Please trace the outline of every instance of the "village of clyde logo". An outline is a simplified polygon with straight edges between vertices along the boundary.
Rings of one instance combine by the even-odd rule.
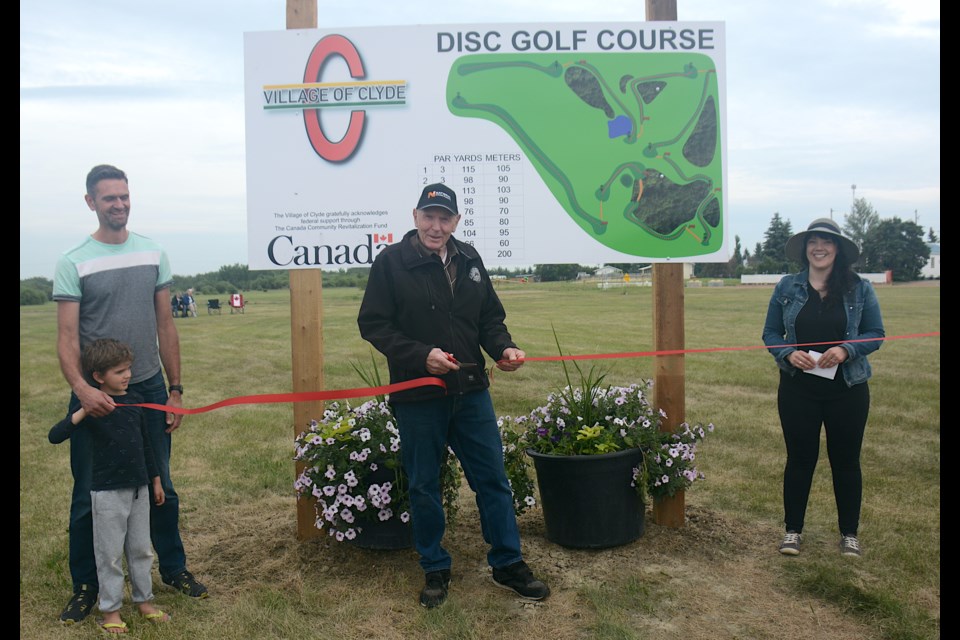
[[[357,150],[362,138],[368,108],[401,106],[406,104],[407,82],[403,80],[366,80],[366,70],[359,51],[352,41],[340,34],[330,34],[316,43],[307,60],[302,83],[263,86],[264,111],[297,109],[302,110],[306,133],[313,150],[322,158],[330,162],[346,162]],[[321,111],[325,108],[352,108],[345,133],[335,141],[327,136],[321,123]],[[346,64],[351,80],[324,82],[322,77],[330,57],[340,57]]]

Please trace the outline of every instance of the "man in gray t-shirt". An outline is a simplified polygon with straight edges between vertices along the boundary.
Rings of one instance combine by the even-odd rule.
[[[114,338],[132,346],[135,357],[130,389],[142,395],[145,402],[181,407],[183,389],[180,377],[179,339],[169,308],[169,289],[172,277],[166,254],[155,242],[126,229],[130,211],[130,197],[126,173],[108,164],[94,167],[87,176],[85,202],[98,218],[98,229],[76,247],[66,252],[57,263],[53,295],[58,307],[58,355],[62,372],[73,392],[70,402],[71,413],[82,406],[91,417],[107,416],[115,407],[114,400],[84,377],[79,361],[82,347],[99,338]],[[169,464],[172,432],[180,426],[181,416],[147,409],[148,434],[157,460],[166,503],[151,509],[151,538],[158,557],[163,582],[192,597],[207,597],[207,589],[186,569],[186,558],[179,531],[179,501],[170,479]],[[82,430],[71,441],[71,465],[74,481],[70,520],[70,565],[74,594],[59,618],[66,624],[82,621],[90,612],[97,598],[98,586],[93,546],[90,492],[92,473],[92,443]]]

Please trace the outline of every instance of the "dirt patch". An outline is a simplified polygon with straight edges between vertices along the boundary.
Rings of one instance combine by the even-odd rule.
[[[544,603],[527,603],[515,598],[504,613],[505,592],[492,588],[475,506],[466,502],[455,527],[448,531],[444,544],[454,557],[451,603],[478,627],[464,637],[596,638],[598,625],[612,622],[643,638],[879,638],[878,631],[822,601],[792,592],[784,580],[784,563],[797,560],[779,557],[774,548],[780,532],[771,527],[734,522],[713,511],[688,505],[686,526],[677,530],[656,526],[648,511],[645,535],[634,543],[606,550],[578,550],[562,548],[546,540],[541,514],[536,509],[519,519],[526,559],[551,586],[553,593]],[[414,550],[370,551],[326,539],[295,541],[294,510],[290,499],[266,498],[226,517],[206,519],[189,533],[193,569],[209,583],[224,617],[265,585],[310,608],[349,607],[359,599],[380,602],[383,614],[366,620],[345,613],[350,623],[340,630],[342,637],[402,637],[419,626],[424,613],[414,602],[422,580]]]

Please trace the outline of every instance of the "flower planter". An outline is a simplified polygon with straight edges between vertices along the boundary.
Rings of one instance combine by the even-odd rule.
[[[565,547],[578,548],[605,548],[626,544],[639,538],[644,533],[645,506],[631,483],[633,469],[641,463],[642,451],[635,448],[605,454],[565,456],[539,453],[529,448],[526,452],[534,461],[548,540]]]
[[[349,540],[353,545],[362,548],[376,550],[395,550],[413,547],[412,526],[409,521],[403,523],[398,512],[387,520],[378,520],[372,510],[368,513],[375,519],[358,522],[358,531],[356,536],[353,540]],[[369,473],[367,478],[368,484],[381,485],[386,482],[397,482],[397,476],[396,472],[389,468],[385,459],[377,459],[377,470]]]
[[[395,517],[385,521],[366,522],[362,524],[361,529],[350,543],[361,548],[375,550],[393,550],[406,549],[413,546],[412,527],[409,522],[405,523]]]

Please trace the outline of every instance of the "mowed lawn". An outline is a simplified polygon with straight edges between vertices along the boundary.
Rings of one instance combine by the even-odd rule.
[[[450,602],[428,613],[415,603],[422,579],[413,551],[373,552],[335,543],[327,538],[297,541],[292,456],[292,405],[238,406],[186,418],[174,437],[172,473],[181,500],[181,526],[191,569],[210,587],[211,599],[194,603],[155,583],[158,604],[175,616],[163,629],[138,620],[128,605],[124,611],[134,636],[148,638],[872,638],[937,638],[940,630],[940,337],[890,339],[872,356],[871,411],[863,450],[864,492],[861,538],[866,555],[854,561],[840,557],[829,467],[823,447],[808,511],[803,554],[785,559],[775,552],[782,531],[781,477],[785,454],[776,411],[777,367],[763,349],[686,355],[686,419],[718,426],[698,456],[707,479],[687,493],[687,526],[677,531],[656,526],[648,512],[646,536],[628,546],[600,551],[565,550],[545,541],[541,514],[536,508],[520,519],[527,561],[553,586],[554,594],[542,604],[528,605],[490,586],[472,493],[464,485],[460,520],[446,535],[455,563]],[[49,445],[46,432],[64,413],[68,392],[56,360],[56,307],[51,304],[20,308],[20,636],[24,638],[83,638],[99,633],[92,620],[66,629],[55,620],[70,594],[67,535],[71,484],[68,445]],[[246,314],[206,315],[206,295],[197,294],[200,318],[176,320],[181,336],[186,406],[198,407],[232,396],[291,391],[289,292],[248,292]],[[497,284],[514,338],[531,357],[555,355],[554,331],[567,353],[609,353],[653,349],[650,289],[600,290],[579,284]],[[686,288],[685,292],[686,348],[758,346],[771,287]],[[350,363],[370,361],[371,349],[358,336],[355,319],[363,292],[357,289],[324,290],[325,388],[351,388],[361,384]],[[933,286],[898,285],[877,287],[888,337],[940,331],[940,283]],[[525,414],[561,383],[563,371],[557,363],[530,363],[516,374],[496,373],[491,391],[499,414]],[[653,375],[652,358],[597,361],[610,383],[627,383]]]

